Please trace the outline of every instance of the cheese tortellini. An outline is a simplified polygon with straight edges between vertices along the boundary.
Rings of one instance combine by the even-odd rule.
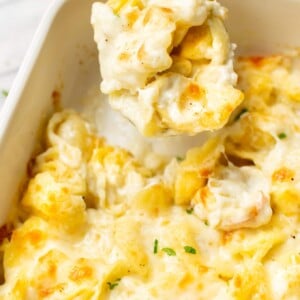
[[[223,24],[227,12],[218,2],[207,0],[169,1],[149,0],[111,0],[106,3],[95,3],[93,7],[92,18],[95,40],[98,46],[101,71],[102,76],[101,91],[109,96],[109,101],[112,107],[119,111],[135,125],[144,136],[167,135],[177,135],[184,134],[193,135],[203,131],[220,129],[225,125],[234,109],[241,103],[243,96],[241,92],[235,88],[237,77],[233,69],[233,53],[234,47],[230,44],[228,36]]]
[[[258,227],[269,222],[272,215],[272,211],[270,205],[270,191],[269,184],[260,170],[254,167],[246,166],[238,168],[233,165],[229,165],[226,167],[219,167],[215,175],[209,178],[207,186],[199,191],[194,200],[196,204],[195,208],[201,218],[207,221],[211,225],[224,230],[231,230],[243,227]]]
[[[278,56],[265,58],[244,58],[237,61],[241,87],[246,96],[244,103],[234,114],[227,126],[217,133],[212,133],[203,144],[190,149],[181,157],[164,157],[152,152],[160,163],[149,166],[129,151],[110,144],[96,132],[92,125],[76,112],[65,110],[54,114],[48,123],[43,152],[36,157],[31,167],[28,185],[9,223],[1,232],[0,252],[3,268],[3,282],[0,286],[0,299],[10,300],[21,299],[151,299],[201,299],[224,300],[259,299],[282,300],[299,298],[300,258],[300,154],[299,150],[300,134],[298,87],[300,80],[300,72],[293,67],[299,64],[300,58]],[[110,2],[115,10],[126,9],[127,2]],[[181,13],[187,17],[196,11],[187,9]],[[13,228],[12,235],[4,234],[7,228]],[[132,0],[130,5],[139,3]]]

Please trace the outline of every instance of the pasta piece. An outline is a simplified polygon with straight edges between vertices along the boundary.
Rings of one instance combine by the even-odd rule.
[[[82,227],[85,223],[85,204],[82,196],[72,194],[72,190],[70,190],[62,184],[55,181],[55,179],[48,173],[39,173],[30,183],[27,192],[23,198],[22,203],[26,209],[30,210],[34,214],[56,224],[56,226],[64,228],[72,232],[79,232]]]
[[[225,125],[234,109],[240,104],[243,99],[242,93],[234,87],[237,77],[233,69],[233,49],[223,24],[226,13],[225,9],[216,2],[207,0],[203,1],[191,0],[181,3],[175,0],[163,1],[151,0],[147,1],[109,1],[105,4],[99,3],[94,4],[91,22],[94,26],[95,40],[98,46],[102,78],[101,91],[109,95],[109,102],[114,109],[118,110],[135,125],[144,136],[189,134],[193,135],[203,131],[220,129]]]
[[[223,148],[218,138],[214,138],[209,141],[201,148],[195,148],[188,151],[185,160],[181,162],[176,173],[175,182],[175,204],[189,204],[196,193],[199,189],[205,186],[207,179],[212,172],[216,163],[216,162],[220,155]]]
[[[226,167],[220,167],[219,171],[208,179],[208,185],[199,190],[193,201],[196,205],[196,212],[200,218],[207,220],[210,225],[223,230],[233,230],[239,228],[253,228],[258,227],[269,222],[272,215],[272,210],[270,206],[270,187],[268,182],[263,175],[261,171],[253,167],[242,167],[240,168],[230,165]]]

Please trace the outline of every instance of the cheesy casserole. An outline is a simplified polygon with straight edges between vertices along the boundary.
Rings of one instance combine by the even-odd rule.
[[[288,300],[300,298],[300,147],[300,78],[299,57],[274,56],[263,58],[243,58],[238,60],[239,87],[245,94],[245,101],[234,113],[228,125],[209,139],[204,145],[189,150],[184,157],[175,157],[170,160],[153,154],[155,168],[143,165],[129,151],[108,145],[104,139],[97,136],[91,125],[75,112],[64,111],[54,114],[47,127],[45,151],[36,157],[31,169],[31,178],[13,219],[5,228],[13,227],[12,235],[6,234],[2,241],[4,281],[0,288],[0,298],[9,300],[26,299],[189,299],[246,300],[253,299]]]
[[[106,4],[100,3],[94,3],[92,14],[92,22],[99,51],[99,57],[102,78],[101,91],[109,96],[109,102],[114,109],[118,110],[134,124],[144,136],[189,134],[193,135],[203,131],[220,129],[225,125],[234,109],[243,101],[243,94],[235,88],[237,77],[233,69],[233,54],[234,46],[230,44],[229,38],[223,23],[226,16],[226,10],[218,2],[209,0],[189,0],[185,1],[171,0],[164,1],[158,0],[109,0]]]

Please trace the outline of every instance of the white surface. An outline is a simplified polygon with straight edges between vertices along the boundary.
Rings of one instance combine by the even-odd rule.
[[[3,99],[2,90],[9,90],[15,77],[36,29],[44,13],[52,0],[0,0],[0,106]]]

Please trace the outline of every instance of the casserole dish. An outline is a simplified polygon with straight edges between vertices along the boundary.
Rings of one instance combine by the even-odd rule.
[[[88,106],[93,107],[94,100],[89,104],[82,101],[92,88],[97,87],[100,80],[98,73],[97,51],[93,38],[93,34],[90,19],[91,6],[94,0],[56,0],[49,9],[39,28],[0,115],[0,187],[1,191],[0,214],[0,225],[4,224],[11,206],[21,193],[26,177],[27,164],[37,147],[40,136],[49,117],[57,105],[81,111]],[[238,54],[262,55],[268,53],[276,53],[300,46],[300,32],[294,29],[299,27],[298,12],[300,8],[300,2],[293,0],[267,0],[263,2],[258,0],[246,1],[224,0],[220,2],[228,8],[230,12],[227,25],[232,41],[238,44]],[[191,138],[180,138],[164,142],[156,140],[150,142],[161,151],[172,154],[183,152],[187,148],[203,139],[203,135]],[[112,129],[114,114],[108,111],[103,114],[105,121],[102,125],[102,134],[113,142],[129,148],[131,143],[124,142],[124,130],[121,123]],[[138,137],[138,133],[129,124],[127,136],[131,136],[132,142]],[[280,21],[284,16],[285,22]]]

